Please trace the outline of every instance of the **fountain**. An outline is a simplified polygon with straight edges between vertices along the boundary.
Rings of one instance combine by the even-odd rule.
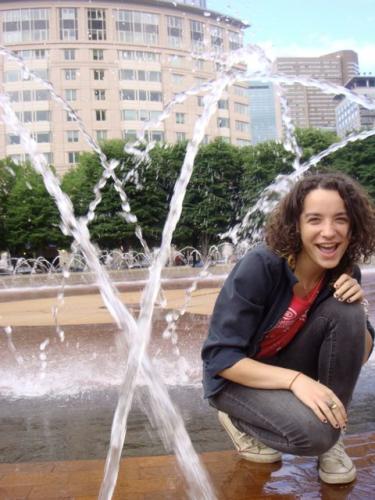
[[[46,188],[55,201],[61,214],[63,233],[74,237],[73,260],[64,259],[62,273],[64,280],[69,278],[71,265],[89,269],[98,283],[103,302],[115,321],[121,334],[117,343],[118,349],[127,354],[127,363],[121,384],[120,396],[113,422],[110,447],[100,494],[101,499],[111,498],[115,487],[122,450],[126,435],[127,421],[137,383],[141,376],[149,391],[148,407],[152,410],[151,421],[157,423],[161,437],[167,449],[173,449],[186,480],[191,498],[215,498],[209,479],[202,467],[183,424],[183,420],[171,401],[167,391],[147,351],[151,334],[151,321],[159,296],[161,272],[169,260],[172,235],[181,213],[184,195],[191,176],[198,148],[204,136],[205,127],[213,114],[224,89],[234,83],[253,79],[271,81],[279,85],[296,83],[316,87],[327,93],[340,93],[370,109],[375,109],[375,102],[340,87],[311,79],[289,78],[273,73],[268,59],[259,47],[250,46],[219,57],[224,69],[218,80],[206,83],[178,95],[166,108],[157,121],[146,124],[145,131],[168,117],[174,106],[189,96],[205,91],[204,111],[196,124],[192,141],[188,145],[187,151],[176,186],[165,225],[159,250],[153,256],[143,238],[141,228],[137,224],[136,233],[144,250],[141,256],[128,255],[126,259],[117,251],[100,259],[90,240],[87,224],[95,217],[95,210],[101,199],[101,192],[109,176],[113,179],[121,200],[125,218],[129,222],[138,222],[133,214],[126,194],[115,173],[117,163],[107,161],[99,146],[87,133],[83,124],[68,104],[58,95],[48,82],[42,80],[28,69],[19,57],[1,47],[1,54],[17,62],[29,76],[47,87],[56,101],[60,103],[77,123],[93,150],[99,154],[103,167],[103,175],[95,187],[93,200],[86,217],[78,220],[74,216],[71,202],[61,190],[57,179],[47,165],[43,156],[38,153],[37,145],[19,122],[5,95],[0,97],[0,105],[4,120],[9,127],[20,136],[23,147],[30,156],[35,170],[42,175]],[[105,267],[110,268],[114,265],[121,265],[124,260],[127,264],[146,261],[149,268],[149,277],[143,292],[138,319],[134,317],[121,301]],[[288,117],[287,103],[282,99],[284,111],[283,117],[286,130],[286,147],[295,154],[294,171],[291,176],[280,176],[276,181],[277,192],[283,194],[298,177],[325,156],[344,146],[350,141],[359,140],[375,134],[375,130],[354,134],[327,149],[304,164],[300,164],[301,152],[295,139],[294,128]],[[276,200],[269,195],[275,191],[274,185],[268,188],[255,206],[249,211],[240,227],[236,227],[228,234],[235,244],[239,244],[243,229],[248,227],[256,210],[269,211]],[[163,336],[174,338],[175,323],[183,314],[199,279],[205,277],[211,260],[207,259],[197,278],[189,288],[186,300],[178,312],[169,314]],[[32,273],[39,268],[50,271],[49,265],[40,258],[33,263],[21,260],[13,266],[14,272],[24,267]],[[141,136],[136,143],[127,146],[127,151],[132,153],[141,160],[146,159],[152,144],[141,150],[142,140]],[[213,248],[212,253],[218,261],[222,257],[226,263],[233,258],[233,249],[226,244],[221,250]],[[59,303],[53,311],[58,337],[64,342],[64,332],[58,327],[58,311],[65,298],[60,294]],[[5,330],[10,350],[22,365],[11,337],[12,330],[8,325]],[[197,258],[197,249],[184,249],[180,252],[186,262]],[[47,343],[41,343],[41,369],[45,369]],[[245,72],[234,69],[240,62],[248,67]],[[212,60],[213,54],[203,54],[208,59]],[[104,259],[104,266],[99,262]],[[219,59],[215,53],[214,60]],[[254,238],[259,237],[255,231]],[[246,241],[242,248],[246,249]]]

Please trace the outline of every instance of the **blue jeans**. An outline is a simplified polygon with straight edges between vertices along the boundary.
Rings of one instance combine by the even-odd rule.
[[[331,297],[318,306],[302,329],[290,343],[275,356],[260,360],[264,363],[300,371],[332,389],[347,408],[363,363],[365,332],[365,314],[362,306],[358,303],[352,304],[342,303]],[[279,389],[275,390],[250,388],[230,381],[220,392],[209,400],[211,405],[229,415],[234,425],[240,430],[255,437],[264,444],[282,452],[305,456],[317,456],[328,450],[338,439],[340,432],[329,424],[322,423],[311,410],[296,397],[291,391]]]

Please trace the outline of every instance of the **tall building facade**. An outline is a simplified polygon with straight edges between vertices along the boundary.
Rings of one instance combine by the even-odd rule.
[[[278,113],[277,100],[273,86],[271,82],[251,81],[249,83],[249,88],[251,136],[251,140],[254,145],[261,142],[272,140],[279,140],[281,137],[281,120]]]
[[[216,14],[211,16],[193,1],[176,3],[159,0],[123,1],[67,1],[22,0],[17,2],[0,1],[0,43],[23,58],[28,67],[41,77],[51,81],[57,93],[66,99],[82,120],[90,134],[99,140],[123,137],[127,139],[134,138],[148,120],[155,120],[168,103],[179,93],[216,77],[218,68],[214,62],[199,57],[200,53],[211,51],[220,53],[238,48],[242,45],[243,22],[226,16],[224,21],[219,20]],[[32,132],[42,152],[61,174],[76,163],[80,152],[89,149],[76,123],[62,107],[50,98],[49,92],[22,72],[16,63],[2,56],[0,60],[1,91],[7,94],[18,117]],[[246,84],[230,87],[219,103],[219,108],[206,130],[206,141],[219,137],[234,144],[246,144],[250,142],[250,130]],[[174,107],[172,113],[163,123],[152,128],[148,133],[149,139],[171,143],[191,138],[195,122],[203,110],[203,92]],[[20,138],[0,124],[0,157],[9,156],[21,162],[26,157],[20,145]]]
[[[337,104],[336,111],[336,127],[337,133],[340,137],[344,137],[351,132],[370,129],[375,127],[375,110],[370,110],[354,102],[347,97],[340,95],[335,98]],[[367,96],[375,100],[375,76],[367,76],[358,76],[351,78],[347,83],[345,87],[357,94]]]
[[[344,86],[350,78],[359,74],[358,55],[352,50],[343,50],[318,57],[284,57],[276,59],[275,65],[277,73],[289,76],[310,77]],[[288,101],[291,117],[295,125],[301,128],[317,128],[335,131],[336,127],[335,102],[333,94],[325,94],[320,90],[298,84],[284,86],[285,95]]]

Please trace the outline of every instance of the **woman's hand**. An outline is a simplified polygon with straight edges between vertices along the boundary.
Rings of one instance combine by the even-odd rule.
[[[334,296],[337,300],[341,301],[345,301],[349,303],[360,301],[364,300],[364,293],[360,285],[357,280],[349,275],[344,273],[337,280],[334,284],[335,291]]]
[[[345,407],[331,389],[309,377],[301,373],[291,385],[290,389],[298,399],[311,409],[321,421],[325,423],[329,422],[334,428],[346,429],[347,417]]]

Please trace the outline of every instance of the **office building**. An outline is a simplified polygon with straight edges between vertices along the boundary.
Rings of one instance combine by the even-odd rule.
[[[281,120],[278,112],[277,97],[275,93],[273,84],[269,82],[251,81],[249,83],[250,116],[251,140],[254,145],[261,142],[272,140],[279,140],[281,137]]]
[[[291,76],[313,78],[342,86],[359,73],[358,64],[358,55],[352,50],[343,50],[318,57],[284,57],[276,59],[275,65],[277,73]],[[298,128],[315,128],[336,131],[336,122],[334,94],[326,94],[315,88],[298,84],[283,86],[290,110],[291,119]]]
[[[23,58],[28,67],[39,76],[51,81],[57,93],[63,97],[78,114],[93,137],[98,140],[117,138],[133,139],[149,119],[156,123],[148,132],[148,139],[170,143],[191,138],[194,126],[203,109],[203,94],[192,96],[182,103],[175,106],[169,117],[162,124],[157,124],[157,117],[169,102],[182,92],[215,78],[218,68],[214,62],[200,58],[199,54],[207,51],[221,53],[241,47],[244,24],[239,20],[225,16],[224,20],[216,13],[209,14],[204,8],[205,1],[168,2],[163,0],[121,1],[74,1],[63,0],[54,2],[21,0],[23,1],[0,1],[0,43]],[[0,70],[2,77],[1,92],[6,92],[19,119],[30,129],[42,152],[61,174],[76,163],[80,152],[90,149],[72,117],[53,100],[43,85],[32,80],[12,60],[0,58]],[[219,103],[219,108],[206,130],[206,142],[218,137],[234,144],[246,144],[250,142],[250,130],[246,84],[230,87]],[[19,161],[26,159],[19,137],[1,124],[0,129],[0,157],[7,155]]]
[[[359,131],[375,128],[375,110],[370,110],[354,102],[347,97],[340,95],[335,98],[337,104],[336,111],[336,122],[337,134],[341,137],[343,137],[354,131]],[[355,76],[347,82],[346,87],[347,88],[357,94],[367,96],[375,100],[375,76],[364,76]]]

